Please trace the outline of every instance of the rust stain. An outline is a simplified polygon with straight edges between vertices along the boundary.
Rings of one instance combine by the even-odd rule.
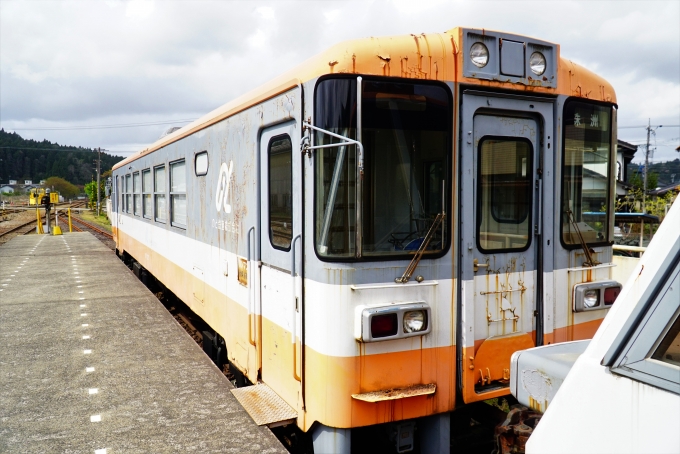
[[[432,383],[431,384],[415,385],[404,388],[397,388],[370,392],[359,394],[351,394],[352,398],[358,400],[375,403],[381,401],[394,400],[417,396],[430,395],[436,393],[436,384]]]

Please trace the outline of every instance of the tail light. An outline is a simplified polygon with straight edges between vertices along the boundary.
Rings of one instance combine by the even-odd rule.
[[[397,335],[398,325],[398,318],[396,313],[388,313],[390,314],[374,315],[371,319],[371,336],[374,338],[379,338]]]
[[[608,306],[608,305],[612,305],[615,301],[619,294],[621,289],[620,287],[609,287],[611,288],[606,288],[604,291],[604,304]]]

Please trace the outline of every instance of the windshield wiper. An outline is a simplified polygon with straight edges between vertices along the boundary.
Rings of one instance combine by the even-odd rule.
[[[407,267],[402,276],[395,279],[395,283],[407,283],[410,279],[413,273],[417,267],[434,234],[439,226],[445,218],[445,212],[443,212],[437,214],[428,232],[424,238],[419,248],[416,252],[413,258]],[[416,279],[419,283],[423,280],[419,275]]]
[[[578,236],[586,258],[586,262],[582,263],[584,267],[591,267],[602,264],[592,258],[590,249],[584,239],[573,216],[573,212],[569,209],[567,212],[570,222],[573,226]]]

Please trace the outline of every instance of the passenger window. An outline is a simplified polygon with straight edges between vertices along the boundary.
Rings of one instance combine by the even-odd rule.
[[[185,161],[180,161],[170,164],[170,173],[171,221],[171,225],[183,228],[186,227],[187,214],[186,209],[186,186],[185,165]]]
[[[196,153],[195,158],[195,176],[203,176],[207,174],[208,168],[208,155],[207,151]]]
[[[152,207],[152,190],[151,169],[146,169],[142,171],[142,209],[143,217],[147,218],[151,218],[153,210]]]
[[[292,224],[293,220],[292,195],[293,191],[292,172],[292,145],[289,135],[283,135],[272,138],[269,143],[269,232],[271,244],[278,249],[289,250],[292,238],[293,228]]]
[[[141,211],[141,194],[140,196],[141,189],[140,172],[133,172],[133,209],[134,215],[139,216]]]
[[[132,188],[131,175],[127,174],[125,177],[125,211],[126,213],[130,213],[131,194]]]
[[[162,166],[154,168],[154,205],[155,219],[156,221],[165,223],[167,219],[165,186],[165,166]]]
[[[479,171],[477,235],[480,249],[486,251],[525,250],[530,244],[530,215],[532,203],[532,146],[528,140],[495,137],[482,139],[479,148]]]

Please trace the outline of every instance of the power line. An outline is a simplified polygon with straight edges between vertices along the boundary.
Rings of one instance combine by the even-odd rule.
[[[126,128],[137,127],[152,126],[173,124],[190,122],[196,120],[193,118],[189,119],[170,120],[154,122],[133,123],[100,125],[82,125],[58,127],[46,127],[24,128],[6,128],[14,131],[27,130],[79,130],[102,129],[107,129]]]
[[[625,129],[642,128],[646,128],[649,126],[647,125],[641,125],[637,126],[618,126],[617,129]],[[672,127],[680,127],[680,125],[661,125],[658,127],[663,127],[667,128]]]
[[[74,149],[66,148],[68,149],[60,148],[38,148],[22,147],[4,146],[0,146],[0,149],[6,149],[27,150],[31,150],[54,151],[58,151],[73,152],[71,151],[80,152],[95,152],[95,150],[86,148]],[[133,153],[136,151],[106,150],[112,153]]]

